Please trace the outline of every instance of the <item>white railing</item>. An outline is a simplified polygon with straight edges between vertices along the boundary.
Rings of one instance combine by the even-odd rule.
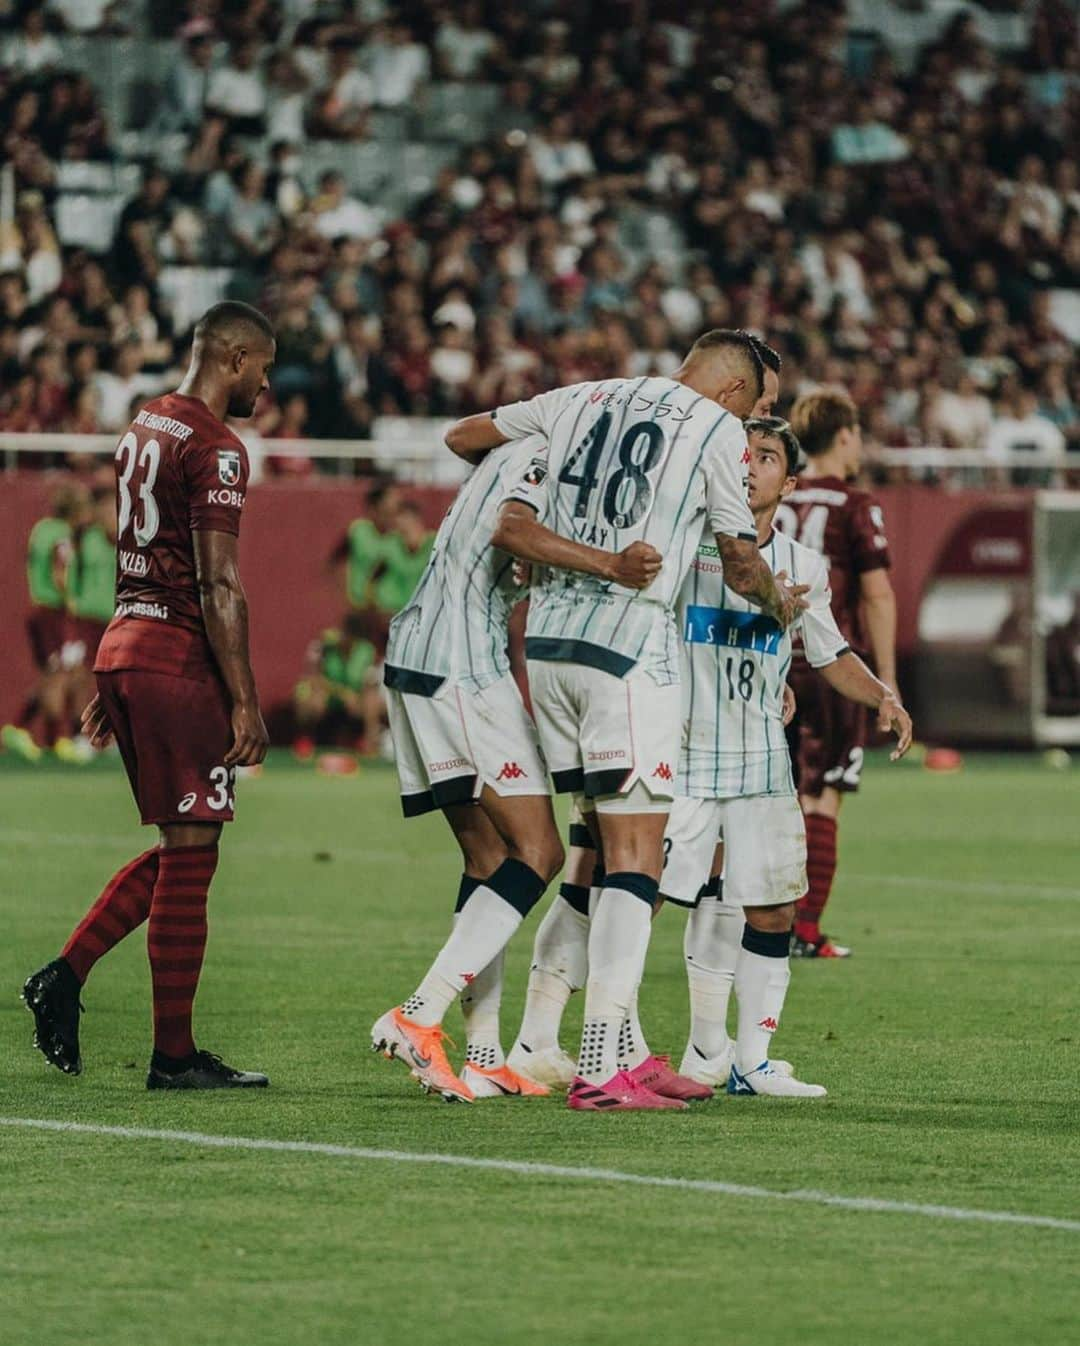
[[[431,437],[385,435],[369,440],[308,439],[300,440],[265,439],[239,432],[247,447],[252,461],[253,479],[260,479],[262,463],[269,457],[322,459],[334,461],[338,472],[350,462],[370,462],[377,472],[435,484],[452,484],[462,479],[468,468],[443,445],[442,436],[448,421],[433,422]],[[15,471],[23,454],[34,457],[72,454],[111,457],[115,453],[119,436],[110,434],[84,435],[61,433],[0,433],[0,459],[7,471]]]
[[[430,436],[384,434],[369,440],[308,439],[280,440],[242,435],[256,464],[268,457],[311,458],[334,461],[340,468],[353,461],[371,462],[378,471],[417,480],[451,484],[462,477],[465,468],[443,447],[442,436],[448,421],[432,421]],[[1065,473],[1080,475],[1080,450],[1062,455],[1042,450],[1023,451],[1006,462],[979,450],[920,447],[876,450],[868,462],[889,469],[897,469],[918,479],[928,474],[962,472],[966,480],[985,474],[992,482],[1020,470],[1051,470],[1063,481]],[[0,455],[7,470],[15,470],[21,456],[84,454],[112,457],[119,437],[105,434],[93,435],[0,432]]]

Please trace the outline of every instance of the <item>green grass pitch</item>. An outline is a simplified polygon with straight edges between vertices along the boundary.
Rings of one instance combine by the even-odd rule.
[[[401,1066],[373,1058],[366,1035],[374,1017],[413,988],[444,935],[457,883],[456,857],[442,820],[401,821],[390,770],[370,767],[354,778],[324,778],[277,757],[259,780],[243,783],[239,821],[228,830],[211,902],[211,941],[196,1015],[200,1041],[236,1064],[267,1069],[272,1090],[248,1096],[146,1094],[149,996],[143,937],[135,935],[97,967],[85,991],[84,1076],[66,1079],[30,1050],[31,1019],[16,998],[23,976],[51,956],[112,870],[152,840],[136,826],[122,773],[109,762],[81,770],[4,766],[0,787],[0,1115],[550,1163],[1071,1219],[1080,1218],[1076,993],[1080,948],[1080,840],[1074,780],[1029,758],[973,760],[956,776],[875,764],[842,819],[840,874],[828,926],[857,949],[849,964],[796,964],[777,1051],[831,1091],[821,1104],[720,1098],[685,1115],[575,1115],[556,1100],[502,1100],[457,1108],[423,1097]],[[522,1343],[1030,1343],[1075,1340],[1080,1315],[1079,1232],[478,1169],[0,1128],[0,1342],[135,1346]],[[682,1052],[686,1016],[680,915],[669,910],[658,920],[641,1003],[654,1048]],[[520,1012],[534,916],[509,951],[503,1039],[510,1045]],[[575,996],[565,1038],[572,1047],[581,1009]]]

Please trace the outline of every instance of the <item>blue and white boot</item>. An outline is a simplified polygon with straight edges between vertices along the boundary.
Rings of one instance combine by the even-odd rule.
[[[727,1085],[728,1095],[751,1095],[788,1098],[826,1097],[827,1091],[822,1085],[805,1083],[796,1079],[790,1073],[784,1074],[777,1068],[777,1064],[766,1060],[754,1069],[742,1075],[733,1063]]]

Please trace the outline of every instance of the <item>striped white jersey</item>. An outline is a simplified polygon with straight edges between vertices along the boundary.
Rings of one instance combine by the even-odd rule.
[[[734,798],[795,792],[782,720],[783,688],[792,657],[792,634],[800,635],[811,667],[820,668],[832,663],[849,648],[831,612],[827,565],[821,554],[774,530],[761,552],[773,573],[785,572],[792,583],[809,584],[808,607],[788,630],[725,585],[720,555],[710,535],[703,538],[681,592],[678,605],[684,660],[684,730],[677,785],[678,793],[696,798]]]
[[[653,545],[663,556],[663,570],[647,590],[636,592],[590,576],[552,569],[534,572],[525,648],[529,658],[567,661],[599,667],[620,677],[639,665],[660,685],[679,681],[679,643],[674,604],[706,522],[713,532],[754,538],[755,532],[746,497],[748,452],[741,422],[710,400],[667,378],[648,377],[572,385],[494,411],[496,428],[513,440],[539,432],[548,444],[548,474],[540,481],[522,481],[508,496],[532,505],[544,525],[563,536],[615,554],[639,539]]]
[[[512,557],[490,545],[501,507],[509,491],[526,476],[542,476],[546,445],[535,437],[492,450],[465,482],[437,532],[429,561],[408,603],[391,623],[386,655],[386,685],[420,694],[433,695],[448,677],[476,692],[493,683],[510,670],[507,632],[510,613],[526,591],[514,582]]]

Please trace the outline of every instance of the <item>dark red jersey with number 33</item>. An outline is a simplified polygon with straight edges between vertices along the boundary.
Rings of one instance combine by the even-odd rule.
[[[116,449],[117,515],[117,611],[102,640],[94,667],[97,673],[133,669],[197,678],[216,675],[215,662],[205,633],[197,585],[193,533],[204,529],[238,535],[249,473],[248,456],[241,440],[199,400],[174,393],[150,401],[125,432]]]

